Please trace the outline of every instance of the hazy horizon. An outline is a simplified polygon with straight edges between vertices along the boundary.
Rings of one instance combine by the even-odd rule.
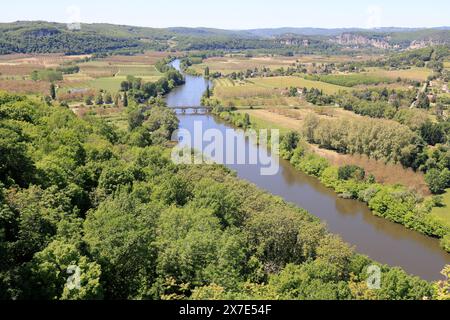
[[[144,25],[130,24],[121,24],[110,22],[82,22],[82,24],[87,24],[91,25],[96,24],[103,24],[118,25],[142,28],[163,29],[183,28],[194,29],[213,29],[231,31],[242,31],[253,30],[274,29],[272,30],[281,29],[321,29],[325,30],[348,29],[378,30],[387,29],[431,29],[450,28],[450,24],[448,25],[430,26],[432,27],[420,26],[413,27],[405,26],[392,26],[372,27],[372,28],[356,26],[342,27],[332,27],[310,26],[290,26],[290,25],[270,27],[244,28],[224,28],[204,26],[201,25],[197,26],[173,25],[172,26],[162,27]],[[64,21],[39,20],[17,20],[13,21],[0,21],[0,23],[34,22],[40,22],[57,23],[64,24],[68,22]]]

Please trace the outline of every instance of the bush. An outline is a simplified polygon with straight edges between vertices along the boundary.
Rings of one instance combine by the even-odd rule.
[[[425,179],[429,187],[430,191],[434,194],[439,194],[444,193],[446,189],[450,186],[450,172],[447,168],[443,170],[433,169],[432,169],[428,171],[425,177]]]
[[[338,175],[339,179],[344,180],[348,180],[352,179],[359,180],[359,181],[364,180],[366,174],[364,169],[360,167],[353,165],[347,165],[343,167],[340,167],[338,171]]]

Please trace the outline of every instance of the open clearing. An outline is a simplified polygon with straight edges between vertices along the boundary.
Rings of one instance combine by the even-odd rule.
[[[450,228],[450,189],[447,189],[447,191],[443,196],[443,202],[444,206],[440,207],[434,207],[431,214],[438,218],[440,220],[447,224]]]
[[[221,79],[215,81],[214,93],[214,97],[219,99],[225,105],[233,104],[237,106],[302,106],[307,104],[298,97],[288,97],[288,89],[291,87],[303,88],[305,87],[309,89],[316,88],[323,91],[328,94],[333,94],[343,90],[350,90],[348,88],[322,82],[309,80],[293,76],[288,77],[279,77],[257,78],[241,81],[236,81],[229,79]]]
[[[387,78],[396,79],[398,78],[410,80],[423,81],[427,80],[428,76],[432,74],[432,70],[426,68],[422,68],[412,67],[414,68],[403,70],[387,70],[380,68],[371,68],[368,72],[364,73],[370,76],[385,77]]]

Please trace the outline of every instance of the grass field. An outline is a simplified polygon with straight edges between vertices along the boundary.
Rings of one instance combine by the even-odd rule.
[[[273,70],[281,68],[285,68],[285,69],[298,63],[305,64],[310,64],[314,63],[318,64],[331,63],[337,63],[342,62],[368,59],[371,57],[363,56],[353,58],[346,56],[333,56],[311,55],[289,57],[279,56],[266,56],[262,55],[249,58],[242,55],[228,55],[224,57],[205,59],[202,64],[194,65],[190,67],[199,73],[203,73],[204,69],[208,66],[212,72],[220,72],[225,75],[228,75],[234,72],[258,69],[265,67]]]
[[[405,70],[387,70],[380,68],[371,68],[368,72],[364,73],[369,76],[386,77],[394,80],[398,78],[410,80],[423,81],[427,80],[428,76],[432,74],[432,70],[425,68],[420,68],[415,67]]]
[[[446,193],[443,196],[443,200],[444,206],[442,207],[437,208],[433,208],[433,211],[430,213],[433,215],[450,227],[450,189],[448,189]]]
[[[308,80],[298,77],[290,76],[292,77],[278,77],[256,78],[243,81],[236,81],[229,79],[220,79],[215,81],[214,97],[218,99],[225,105],[233,104],[237,106],[300,106],[307,105],[306,102],[297,97],[288,97],[287,92],[290,87],[296,87],[301,88],[305,87],[309,89],[314,88],[322,90],[326,93],[331,94],[337,93],[341,90],[348,90],[348,88],[317,81]]]
[[[314,88],[322,90],[327,94],[333,94],[338,92],[342,90],[349,90],[345,87],[318,81],[308,80],[298,77],[272,77],[270,78],[266,78],[252,79],[251,82],[256,85],[261,87],[277,89],[287,89],[291,87],[296,87],[301,88],[305,87],[309,89]]]
[[[256,68],[260,69],[264,67],[274,70],[280,68],[287,68],[296,64],[298,58],[292,57],[261,57],[247,58],[243,56],[230,56],[226,57],[212,58],[204,60],[202,64],[193,65],[191,68],[197,72],[202,73],[206,67],[210,68],[211,72],[220,72],[225,75],[230,74],[234,72],[245,71],[249,69],[253,70]]]
[[[120,83],[125,80],[128,75],[143,78],[144,82],[152,82],[156,81],[163,75],[157,71],[154,65],[158,60],[168,55],[168,53],[156,52],[146,52],[146,53],[134,56],[111,56],[104,59],[80,63],[76,63],[80,68],[80,72],[75,74],[70,74],[64,75],[64,80],[57,83],[58,87],[58,92],[65,95],[70,93],[70,91],[104,90],[113,93],[120,89]],[[0,90],[6,90],[12,92],[28,94],[48,94],[50,83],[43,81],[37,81],[35,82],[30,80],[31,73],[35,70],[41,70],[47,68],[56,68],[62,65],[88,57],[87,55],[77,56],[66,56],[59,54],[25,55],[20,54],[6,55],[0,56]]]
[[[365,86],[369,86],[383,84],[389,84],[395,81],[394,79],[384,76],[367,73],[358,73],[354,74],[338,74],[315,76],[306,76],[306,79],[319,81],[334,85],[348,87]]]

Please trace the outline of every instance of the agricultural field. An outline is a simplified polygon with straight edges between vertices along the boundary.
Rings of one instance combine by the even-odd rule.
[[[420,81],[424,81],[432,74],[432,70],[427,68],[423,68],[411,67],[413,68],[402,70],[388,70],[380,68],[371,68],[364,74],[368,76],[381,77],[390,79],[395,80],[399,78],[406,80]]]
[[[279,77],[255,78],[242,81],[237,81],[229,79],[220,79],[215,81],[214,97],[226,105],[231,103],[237,106],[295,106],[306,105],[304,101],[297,97],[288,97],[288,91],[290,87],[304,88],[305,87],[309,89],[314,88],[321,90],[328,94],[334,94],[342,90],[348,90],[348,88],[318,81],[308,80],[299,77],[292,76],[288,77]]]
[[[252,70],[256,68],[260,69],[264,67],[272,69],[287,68],[296,64],[298,59],[294,57],[264,57],[266,56],[259,57],[247,58],[243,56],[227,56],[225,57],[217,57],[204,60],[203,63],[190,66],[197,72],[202,73],[206,67],[209,67],[211,72],[219,72],[225,75],[235,72],[244,71],[250,69]]]
[[[274,70],[281,68],[285,69],[296,65],[297,64],[314,64],[336,63],[348,61],[351,59],[347,56],[328,56],[314,55],[289,57],[279,56],[265,56],[247,57],[240,55],[231,55],[223,57],[217,57],[206,59],[202,63],[191,66],[192,69],[199,73],[203,73],[205,68],[209,67],[211,72],[219,72],[224,75],[228,75],[234,72],[237,72],[249,70],[253,70],[256,68],[260,69],[265,67]],[[361,56],[354,59],[358,61],[369,58]]]
[[[57,81],[58,95],[62,98],[68,98],[69,102],[74,99],[83,100],[84,93],[91,95],[101,90],[113,93],[120,89],[120,84],[130,75],[141,78],[146,82],[156,82],[162,75],[156,69],[154,65],[159,59],[166,57],[169,53],[159,52],[147,52],[141,55],[131,56],[110,56],[106,58],[87,62],[79,62],[91,56],[86,55],[68,56],[57,54],[28,55],[20,54],[0,56],[0,90],[25,94],[48,94],[50,83],[46,81],[32,81],[31,76],[32,72],[48,69],[53,69],[70,64],[77,65],[80,69],[79,73],[65,74],[62,81]]]

